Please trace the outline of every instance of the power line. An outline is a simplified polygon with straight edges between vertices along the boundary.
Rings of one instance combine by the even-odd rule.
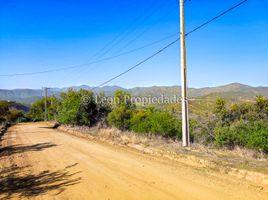
[[[166,38],[164,38],[138,48],[122,53],[118,52],[118,54],[108,57],[102,59],[102,57],[108,53],[131,33],[130,27],[131,28],[135,27],[138,21],[142,22],[143,23],[146,19],[150,17],[150,15],[155,13],[161,6],[162,5],[158,6],[153,8],[153,9],[150,13],[143,17],[140,15],[134,20],[132,21],[131,25],[128,29],[123,31],[115,36],[112,40],[108,42],[100,49],[89,59],[87,63],[86,63],[70,66],[54,69],[41,71],[31,72],[22,73],[6,74],[0,74],[0,76],[4,77],[21,76],[33,75],[49,73],[61,71],[78,68],[102,62],[116,58],[134,52],[138,51],[142,49],[150,46],[162,41],[166,40]]]
[[[204,23],[197,27],[192,30],[186,34],[186,36],[192,33],[193,32],[197,31],[197,30],[202,28],[207,25],[216,20],[222,16],[233,10],[238,7],[247,2],[249,0],[245,0],[235,5],[221,13],[213,18]]]
[[[152,27],[148,28],[147,28],[142,31],[142,32],[137,35],[132,39],[128,42],[115,53],[115,55],[118,53],[120,53],[129,46],[144,35],[145,33],[149,31]],[[171,12],[168,13],[168,14],[163,17],[167,17],[169,16],[173,13]],[[163,19],[162,15],[161,17],[159,17],[157,21],[160,21],[158,20]],[[191,0],[187,0],[185,1],[189,1]],[[177,33],[176,34],[177,36]]]
[[[54,69],[41,71],[24,73],[4,74],[0,74],[0,76],[4,77],[21,76],[33,75],[49,73],[67,70],[69,69],[78,68],[84,66],[102,62],[110,60],[129,54],[140,50],[145,48],[156,44],[166,40],[173,37],[179,33],[175,33],[161,39],[148,44],[138,48],[133,49],[129,51],[113,56],[87,63],[80,64],[67,67],[65,67]],[[190,31],[191,32],[186,33],[186,36],[200,29],[214,21],[224,15],[238,7],[248,1],[249,0],[245,0],[241,2],[232,7],[216,16]]]
[[[109,41],[92,56],[91,57],[88,61],[91,61],[97,57],[97,59],[101,59],[100,58],[111,50],[113,49],[113,44],[115,42],[125,33],[125,30],[116,35],[113,39]],[[84,65],[78,65],[77,67],[81,67],[86,66],[86,64]],[[72,68],[68,68],[71,69],[74,67],[70,67]],[[63,67],[62,70],[65,70]],[[105,49],[110,48],[107,50]],[[109,46],[111,46],[112,44],[112,47]],[[74,69],[75,68],[76,68],[75,66]],[[46,71],[45,73],[47,73]]]
[[[143,60],[137,64],[133,66],[125,71],[114,77],[106,81],[98,86],[96,87],[100,87],[112,81],[125,74],[139,66],[151,59],[165,50],[174,44],[178,41],[179,41],[179,38],[174,41],[170,43],[166,46],[150,56]]]
[[[126,38],[133,32],[131,31],[134,27],[134,31],[136,29],[135,27],[141,22],[143,23],[150,15],[151,14],[147,14],[146,16],[141,15],[144,13],[142,11],[138,16],[133,19],[128,27],[122,31],[120,31],[120,33],[116,35],[116,37],[109,41],[106,45],[93,55],[90,59],[85,61],[86,63],[94,61],[92,62],[94,63],[90,63],[90,65],[95,64],[93,68],[97,68],[98,67],[97,63],[101,63],[99,62],[94,62],[101,59],[105,59],[103,60],[106,61],[108,60],[104,57],[110,52],[117,46]],[[80,71],[67,75],[68,77],[74,80],[78,80],[80,79],[82,75],[86,74],[89,70],[92,70],[92,67],[88,67],[88,65],[86,64],[82,66],[79,66],[79,69],[78,68],[74,68],[75,71],[77,69]],[[119,52],[112,55],[110,56],[114,56],[122,52]],[[154,6],[153,0],[150,5],[152,5],[150,7]],[[154,10],[151,12],[153,13],[156,11]],[[62,73],[66,73],[68,72],[64,72]]]
[[[55,72],[62,71],[75,68],[79,68],[80,67],[94,64],[99,63],[110,60],[126,55],[139,51],[146,48],[162,42],[169,39],[174,37],[178,35],[178,33],[174,33],[172,34],[155,41],[134,49],[112,56],[101,59],[86,63],[76,65],[65,67],[55,69],[40,71],[24,73],[5,74],[0,74],[0,76],[10,77],[15,76],[20,76],[35,75],[39,74],[50,73]]]
[[[99,60],[93,61],[93,62],[88,64],[88,65],[92,65],[94,64],[103,62],[111,60],[127,55],[131,54],[146,48],[157,44],[167,40],[171,38],[173,38],[179,34],[177,33],[173,33],[175,34],[172,34],[161,39],[147,44],[143,46],[130,50],[122,53],[120,53],[116,55],[104,58]],[[94,68],[92,67],[97,68],[96,65],[93,66],[89,68],[88,69],[88,70]]]
[[[165,7],[169,4],[166,3],[169,1],[164,1],[164,5],[162,0],[161,3],[156,5],[154,1],[152,1],[150,7],[152,8],[151,12],[150,12],[139,20],[134,20],[135,23],[132,23],[132,26],[127,30],[118,36],[117,39],[112,42],[110,48],[107,49],[100,54],[96,60],[101,59],[114,49],[114,48],[118,46],[120,47],[120,43],[124,43],[124,40],[128,38],[128,36],[132,35],[133,32],[136,32],[137,28],[137,24],[144,24],[145,21],[150,18],[154,15],[159,12],[160,8]],[[128,46],[150,29],[151,28],[146,28],[145,31],[134,39],[127,43],[128,44],[124,46],[108,57],[112,57],[117,58],[119,54],[121,54],[126,47]],[[83,68],[82,71],[80,71],[78,76],[75,77],[76,81],[78,79],[80,79],[81,75],[86,73],[92,69],[92,67]],[[99,67],[95,65],[94,68],[95,68]]]
[[[170,47],[178,41],[181,39],[179,38],[178,38],[161,49],[155,53],[143,60],[137,64],[124,71],[110,79],[104,82],[98,86],[96,87],[100,87],[103,86],[112,81],[118,78],[131,71],[139,66],[143,64],[157,55],[164,51]],[[190,31],[185,34],[186,38],[189,35],[202,28],[226,14],[248,1],[249,0],[245,0],[241,2],[223,12],[209,20],[197,27]],[[94,89],[96,88],[95,86]]]
[[[119,40],[115,40],[113,44],[112,43],[110,48],[109,48],[104,52],[100,55],[100,58],[107,54],[108,53],[115,47],[121,43],[123,41],[130,35],[131,35],[132,31],[131,29],[130,29],[126,31],[121,34],[120,37],[116,38]],[[142,24],[156,12],[159,8],[161,8],[162,3],[159,7],[155,7],[152,12],[151,12],[139,20],[142,23]],[[134,20],[134,23],[132,23],[132,27],[137,25],[137,22],[138,20]],[[135,28],[134,29],[135,31]]]
[[[96,57],[98,56],[100,58],[107,54],[110,51],[115,47],[117,43],[119,43],[123,35],[123,39],[125,37],[124,35],[126,32],[126,30],[123,30],[121,33],[117,34],[117,36],[111,40],[103,47],[97,52],[92,56],[91,60]],[[140,17],[140,16],[134,20],[131,24],[131,26],[135,25],[134,21],[135,22],[138,21]],[[149,17],[147,16],[145,17],[143,17],[143,19],[147,17]]]

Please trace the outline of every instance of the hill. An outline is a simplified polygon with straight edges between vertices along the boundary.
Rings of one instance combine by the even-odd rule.
[[[189,88],[188,92],[190,98],[214,99],[219,97],[240,100],[250,100],[254,99],[258,95],[262,95],[268,97],[268,87],[254,87],[237,83],[233,83],[227,85],[215,87],[195,88]],[[142,97],[147,96],[157,97],[163,95],[171,97],[175,95],[180,96],[180,86],[164,86],[142,87],[137,87],[129,89],[124,88],[117,86],[107,86],[99,88],[90,87],[86,85],[82,85],[80,86],[75,86],[63,88],[50,88],[48,95],[58,95],[62,92],[64,92],[71,88],[76,90],[83,89],[92,90],[97,93],[104,92],[108,96],[112,96],[116,90],[122,90],[126,91],[130,93],[134,96]],[[10,90],[0,89],[0,99],[5,100],[14,101],[26,104],[30,104],[38,99],[42,98],[44,92],[40,89],[18,89]]]

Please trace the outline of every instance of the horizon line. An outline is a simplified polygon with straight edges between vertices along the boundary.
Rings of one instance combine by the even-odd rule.
[[[73,86],[55,87],[48,87],[51,89],[70,89],[76,87],[81,87],[83,86],[91,88],[99,89],[107,87],[119,87],[123,89],[128,89],[126,90],[137,88],[144,88],[161,87],[182,87],[179,85],[161,85],[143,86],[125,87],[117,85],[108,85],[100,87],[90,86],[86,84],[82,84],[80,85]],[[228,83],[219,85],[210,86],[198,87],[188,87],[188,89],[195,89],[212,88],[227,86],[232,85],[238,84],[237,85],[252,87],[254,88],[265,87],[265,88],[268,87],[268,86],[254,86],[247,84],[236,82],[230,82],[232,83]],[[8,89],[0,88],[0,90],[42,90],[42,88],[16,88]]]

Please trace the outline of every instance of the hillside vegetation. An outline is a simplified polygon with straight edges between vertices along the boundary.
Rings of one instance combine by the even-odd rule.
[[[48,119],[57,121],[63,124],[67,124],[85,126],[93,126],[97,125],[106,126],[112,126],[122,130],[127,130],[136,132],[142,134],[158,135],[163,137],[181,140],[181,121],[178,113],[167,105],[160,105],[156,108],[154,105],[140,106],[132,103],[129,99],[131,94],[125,91],[116,91],[114,95],[116,101],[112,103],[98,100],[105,96],[101,95],[96,97],[93,92],[82,89],[80,91],[72,90],[62,93],[59,98],[53,97],[48,98]],[[198,113],[193,112],[190,123],[191,141],[207,145],[212,145],[216,147],[224,147],[232,149],[238,146],[256,150],[264,153],[268,153],[268,99],[263,96],[257,96],[254,101],[229,101],[222,99],[218,99],[214,101],[210,100],[211,107],[209,112],[201,115]],[[44,108],[44,100],[42,99],[33,104],[28,115],[33,121],[43,120]]]
[[[20,121],[24,121],[27,119],[23,116],[25,116],[25,113],[29,111],[29,108],[21,104],[14,102],[12,102],[0,100],[0,124],[5,123],[10,123]]]

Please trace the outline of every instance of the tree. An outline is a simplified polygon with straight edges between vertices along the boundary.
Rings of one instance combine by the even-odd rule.
[[[119,90],[115,92],[114,97],[115,101],[114,103],[112,112],[109,113],[108,117],[108,121],[109,125],[114,126],[121,130],[126,130],[130,128],[130,120],[133,114],[133,113],[135,106],[135,105],[131,103],[131,97],[129,93],[122,91]]]
[[[29,112],[27,115],[27,117],[31,119],[33,121],[40,121],[44,120],[45,110],[45,98],[38,100],[32,104]],[[53,97],[47,97],[47,112],[48,120],[54,120],[56,115],[57,107],[57,100],[55,96],[51,96]]]
[[[6,117],[8,113],[9,115],[9,105],[7,101],[0,101],[0,122],[2,122],[6,121]]]
[[[84,119],[83,114],[79,114],[80,107],[81,103],[81,94],[72,89],[71,89],[67,91],[69,92],[63,93],[61,93],[59,101],[59,105],[57,110],[58,114],[57,118],[60,123],[67,124],[73,124],[71,125],[79,124],[79,117],[81,121],[81,119]],[[88,122],[83,122],[86,123]]]
[[[57,109],[58,114],[57,118],[60,123],[66,124],[79,125],[83,125],[92,126],[99,122],[104,121],[110,111],[110,107],[107,103],[102,101],[99,102],[95,100],[102,97],[94,96],[94,92],[82,89],[80,91],[70,90],[66,93],[62,93],[59,100],[58,107],[58,111]]]
[[[261,151],[268,152],[268,99],[262,96],[257,96],[255,104],[241,103],[236,103],[231,106],[228,110],[223,102],[218,101],[216,107],[216,113],[218,117],[215,122],[216,126],[214,130],[215,136],[215,144],[218,146],[225,146],[231,148],[235,146],[240,146]]]
[[[223,122],[225,122],[227,119],[227,115],[226,100],[222,99],[217,99],[215,104],[214,113],[217,117],[217,118]]]
[[[265,119],[263,118],[267,119],[268,117],[268,99],[267,99],[263,96],[257,96],[256,99],[255,108],[256,114],[259,119]]]

